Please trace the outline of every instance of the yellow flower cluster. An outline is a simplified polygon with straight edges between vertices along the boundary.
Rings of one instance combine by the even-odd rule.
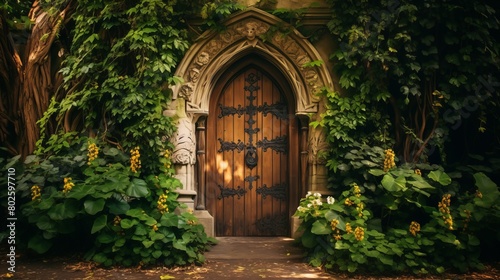
[[[158,228],[157,224],[156,224],[152,225],[152,227],[153,231],[157,231],[158,229]]]
[[[196,225],[196,221],[194,220],[188,220],[187,223],[189,225]]]
[[[420,224],[418,222],[414,221],[413,220],[410,224],[409,230],[412,235],[415,236],[416,236],[416,235],[420,230]]]
[[[354,235],[356,239],[356,240],[361,241],[364,239],[364,229],[360,227],[356,227],[356,229],[354,231]]]
[[[41,190],[39,186],[35,185],[31,187],[31,191],[32,201],[33,201],[41,197]]]
[[[68,192],[75,186],[73,182],[72,183],[72,179],[71,177],[68,177],[64,178],[64,180],[63,193],[67,193]]]
[[[346,232],[349,234],[350,233],[352,233],[352,225],[351,227],[350,223],[346,223],[345,228],[346,228]]]
[[[96,144],[88,142],[88,152],[87,154],[88,160],[87,164],[90,165],[92,161],[96,159],[98,157],[99,151],[99,150]]]
[[[340,222],[336,219],[332,219],[331,224],[331,228],[332,230],[336,230],[336,228],[339,223]]]
[[[348,198],[346,198],[344,204],[348,206],[350,206],[354,204],[355,203]]]
[[[414,171],[416,175],[422,176],[421,170],[419,169],[415,169]]]
[[[130,168],[133,173],[135,173],[141,168],[141,164],[140,157],[139,147],[136,147],[130,150],[131,155],[130,162]]]
[[[342,237],[337,230],[337,234],[336,234],[333,236],[336,241],[337,239],[337,241],[342,239]]]
[[[363,203],[359,203],[356,208],[356,209],[358,212],[358,216],[361,217],[363,216],[363,212],[362,214],[364,208],[364,204]]]
[[[115,226],[119,226],[121,221],[121,218],[119,216],[115,216],[114,220],[113,221],[113,225]]]
[[[353,192],[355,196],[359,198],[361,195],[361,191],[359,187],[356,183],[354,183],[353,188]]]
[[[163,214],[167,212],[168,212],[168,207],[166,203],[168,198],[167,194],[161,194],[157,202],[157,209],[161,212],[159,213]]]
[[[164,153],[164,157],[166,160],[164,166],[167,170],[168,169],[172,166],[171,165],[169,158],[170,156],[170,152],[167,148],[167,151],[166,149]]]
[[[386,149],[385,151],[384,168],[384,172],[386,172],[395,166],[395,154],[393,150],[391,149]]]
[[[449,208],[451,200],[450,201],[451,195],[452,194],[444,194],[442,198],[441,202],[438,203],[438,207],[443,216],[442,217],[444,221],[445,225],[447,225],[450,230],[453,230],[453,220]]]

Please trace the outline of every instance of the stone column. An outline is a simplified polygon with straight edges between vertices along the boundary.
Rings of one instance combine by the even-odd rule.
[[[195,151],[196,147],[195,139],[194,126],[192,122],[192,118],[186,114],[185,105],[186,101],[182,98],[175,99],[170,106],[171,109],[164,112],[165,115],[173,117],[176,123],[177,129],[170,141],[175,145],[171,156],[175,171],[174,177],[180,180],[183,186],[184,187],[176,191],[179,193],[178,201],[185,203],[190,209],[194,209],[194,198],[196,195],[194,179],[194,166],[196,159]]]
[[[323,195],[330,195],[333,193],[327,188],[328,182],[328,170],[326,166],[326,159],[321,157],[322,153],[327,151],[329,147],[327,142],[324,130],[318,126],[318,127],[309,129],[309,161],[308,159],[309,167],[309,189],[308,191],[320,193]],[[317,114],[316,112],[316,118],[319,119],[322,111],[326,108],[320,104],[319,109]]]

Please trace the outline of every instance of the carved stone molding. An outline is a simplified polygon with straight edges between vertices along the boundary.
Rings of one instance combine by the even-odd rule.
[[[308,162],[311,164],[318,164],[322,165],[326,164],[326,160],[320,155],[324,152],[328,150],[329,146],[326,140],[326,135],[324,129],[318,126],[318,127],[309,130],[308,149]],[[315,114],[314,117],[316,121],[319,121],[321,114],[326,110],[324,106],[320,106],[318,113]]]
[[[194,126],[192,122],[192,118],[187,116],[184,111],[185,111],[185,102],[181,97],[176,103],[176,112],[178,119],[176,124],[177,128],[176,132],[172,136],[171,141],[174,145],[174,149],[171,156],[172,160],[172,163],[176,164],[185,165],[189,164],[193,165],[196,160],[196,140],[195,135]]]
[[[208,103],[217,76],[232,62],[248,54],[252,53],[263,56],[277,66],[287,78],[296,98],[296,114],[305,114],[317,112],[318,99],[316,93],[323,88],[332,88],[333,84],[325,66],[315,67],[303,67],[306,63],[316,60],[321,60],[320,56],[311,44],[295,29],[287,34],[275,31],[267,41],[263,42],[260,36],[271,31],[270,27],[283,22],[276,17],[256,8],[251,8],[234,15],[225,22],[226,28],[223,32],[208,31],[200,36],[199,40],[190,49],[178,68],[176,75],[182,77],[187,83],[173,87],[174,99],[181,97],[188,101],[186,105],[187,112],[194,113],[208,113]]]

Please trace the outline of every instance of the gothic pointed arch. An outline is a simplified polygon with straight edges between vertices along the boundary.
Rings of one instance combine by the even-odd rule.
[[[285,24],[278,18],[257,8],[250,8],[234,15],[224,23],[226,28],[222,33],[212,30],[204,32],[191,48],[179,65],[176,75],[183,78],[185,83],[173,87],[173,99],[183,98],[186,102],[185,112],[197,115],[209,115],[209,100],[219,76],[233,63],[244,56],[256,54],[266,58],[283,73],[291,87],[295,98],[296,115],[304,115],[317,112],[319,99],[316,93],[323,88],[331,89],[333,85],[331,78],[324,64],[318,67],[304,67],[309,62],[322,59],[312,44],[291,26],[286,35],[271,27]],[[262,37],[266,37],[266,41],[262,41]]]

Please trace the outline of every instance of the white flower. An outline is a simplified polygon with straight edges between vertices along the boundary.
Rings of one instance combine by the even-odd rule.
[[[311,201],[313,206],[318,206],[322,205],[322,203],[320,199],[315,199]]]
[[[312,194],[309,190],[306,195],[306,198],[312,195]]]
[[[335,200],[333,197],[329,196],[327,198],[327,203],[330,204],[334,204]]]
[[[319,198],[321,197],[321,194],[319,193],[314,193],[314,197]]]
[[[310,203],[306,205],[308,206],[306,207],[311,208],[312,206],[312,204]]]
[[[303,213],[307,211],[307,208],[300,206],[297,208],[298,211]]]

